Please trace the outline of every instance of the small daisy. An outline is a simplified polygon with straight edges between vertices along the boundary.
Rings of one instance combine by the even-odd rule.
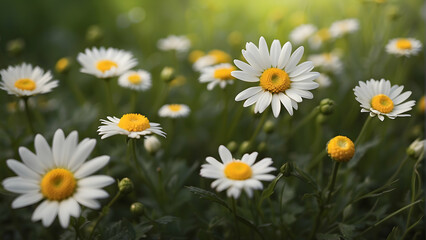
[[[201,71],[204,68],[210,66],[222,63],[228,63],[232,60],[231,59],[230,55],[223,51],[215,49],[216,50],[212,50],[206,55],[202,56],[196,60],[192,67],[197,71]]]
[[[80,70],[81,72],[93,75],[99,78],[106,78],[115,77],[120,75],[137,65],[137,61],[130,52],[113,48],[106,49],[102,47],[98,49],[94,47],[91,49],[86,49],[84,53],[78,53],[77,59],[82,66]]]
[[[308,60],[313,62],[314,66],[316,67],[320,67],[325,71],[336,73],[340,73],[342,71],[343,65],[338,54],[336,54],[331,52],[329,53],[315,54],[308,57]]]
[[[341,37],[344,35],[355,32],[359,30],[359,23],[358,19],[350,18],[352,19],[346,19],[334,22],[332,24],[329,29],[330,35],[331,37],[336,38]]]
[[[22,63],[21,65],[14,66],[10,66],[6,69],[1,70],[0,73],[2,78],[2,82],[0,82],[0,88],[6,91],[11,95],[15,95],[19,97],[26,97],[50,92],[54,88],[58,86],[58,81],[56,80],[51,81],[52,77],[50,71],[44,72],[41,68],[37,66],[33,68],[31,64]]]
[[[224,64],[219,64],[211,67],[207,67],[201,70],[201,74],[199,79],[200,83],[209,82],[206,89],[211,90],[217,85],[218,85],[223,89],[228,84],[232,84],[235,78],[231,75],[232,70],[233,71],[237,69],[229,63],[222,63]]]
[[[100,120],[103,125],[99,126],[97,131],[101,136],[101,140],[117,134],[126,135],[130,138],[135,138],[139,139],[141,135],[142,136],[153,134],[156,134],[165,137],[166,134],[161,130],[160,124],[151,122],[148,119],[148,118],[140,114],[129,113],[131,114],[125,114],[120,118],[107,116],[107,120],[102,119]]]
[[[160,117],[166,117],[175,118],[179,118],[188,116],[190,112],[190,108],[186,105],[182,104],[166,104],[160,108],[158,113]]]
[[[151,74],[148,72],[144,70],[139,70],[135,71],[129,71],[120,76],[118,80],[118,84],[123,87],[128,88],[135,90],[140,91],[148,90],[151,86],[152,85],[151,80]]]
[[[326,88],[330,86],[331,85],[331,81],[328,75],[321,73],[320,75],[315,81],[319,84],[319,88]]]
[[[307,40],[311,48],[313,49],[317,49],[321,47],[323,43],[330,39],[330,33],[328,28],[323,28],[319,30]]]
[[[269,53],[265,39],[262,36],[259,41],[259,49],[251,42],[246,44],[246,50],[242,50],[242,54],[249,64],[243,62],[238,60],[234,60],[235,65],[243,71],[233,71],[231,75],[243,81],[250,82],[259,82],[259,86],[249,88],[238,94],[235,98],[236,101],[245,100],[243,107],[247,107],[256,103],[254,110],[255,113],[262,113],[271,104],[274,116],[278,118],[281,108],[281,103],[285,107],[289,114],[293,116],[293,109],[298,109],[298,103],[302,102],[302,98],[313,99],[313,94],[308,91],[316,88],[320,85],[314,81],[320,74],[316,72],[311,72],[314,66],[312,62],[308,61],[297,65],[302,57],[304,50],[303,46],[297,48],[291,55],[292,46],[290,42],[285,43],[282,48],[279,40],[274,40]]]
[[[190,40],[185,36],[181,36],[171,35],[166,38],[161,39],[157,42],[157,46],[160,50],[164,51],[175,50],[178,52],[185,52],[190,48],[191,44]]]
[[[292,31],[289,36],[290,39],[294,44],[299,45],[304,42],[310,37],[317,31],[317,29],[314,25],[310,24],[304,24],[299,26]]]
[[[407,57],[416,55],[420,52],[422,48],[422,44],[420,41],[413,38],[397,38],[389,41],[389,42],[386,46],[386,52],[390,54],[394,54],[400,56],[405,56]]]
[[[327,152],[330,157],[331,158],[335,161],[340,162],[348,162],[354,156],[355,152],[355,146],[351,139],[347,137],[343,136],[337,136],[333,138],[327,143]]]
[[[253,197],[253,189],[258,189],[259,190],[263,188],[261,181],[272,181],[276,177],[268,173],[275,170],[275,168],[270,166],[273,163],[271,158],[265,158],[254,164],[258,154],[256,151],[250,154],[244,154],[241,160],[235,159],[232,157],[231,153],[225,146],[221,145],[219,148],[219,154],[222,162],[217,161],[214,157],[206,157],[207,164],[203,164],[201,168],[200,175],[206,178],[217,179],[211,183],[211,187],[216,189],[219,192],[227,189],[227,196],[236,199],[240,196],[242,190],[244,190],[249,197]]]
[[[404,86],[400,86],[396,85],[392,86],[389,80],[382,79],[379,81],[372,79],[365,82],[360,81],[358,86],[354,87],[354,91],[357,101],[362,104],[360,106],[362,107],[361,112],[370,112],[370,116],[373,117],[377,115],[380,120],[383,121],[385,116],[391,119],[395,119],[397,117],[403,117],[410,116],[410,114],[402,114],[412,109],[416,102],[413,100],[403,103],[411,95],[411,91],[408,91],[401,94]]]
[[[89,161],[85,162],[95,146],[96,140],[86,138],[78,144],[78,134],[75,130],[65,138],[63,131],[59,129],[55,132],[51,149],[44,137],[38,134],[35,138],[35,154],[23,146],[19,148],[19,153],[23,162],[12,159],[7,160],[7,166],[19,176],[6,178],[2,183],[4,188],[12,192],[20,194],[12,203],[12,208],[20,208],[42,201],[35,210],[32,216],[32,221],[42,220],[43,226],[49,227],[57,216],[62,227],[65,228],[69,225],[70,217],[79,218],[81,211],[80,204],[89,208],[96,209],[100,208],[100,203],[96,200],[108,197],[108,193],[100,188],[102,188],[113,183],[114,179],[108,176],[102,175],[89,176],[108,164],[110,157],[105,155],[97,157]]]

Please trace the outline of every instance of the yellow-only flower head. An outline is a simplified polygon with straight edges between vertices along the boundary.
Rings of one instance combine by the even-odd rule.
[[[343,136],[336,136],[329,141],[327,145],[327,152],[330,157],[334,160],[338,162],[348,162],[353,157],[355,152],[355,148],[354,144],[350,138]]]

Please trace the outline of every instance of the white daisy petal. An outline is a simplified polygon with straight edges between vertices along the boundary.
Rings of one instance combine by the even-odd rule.
[[[111,184],[115,182],[115,180],[111,177],[103,175],[96,175],[88,177],[82,179],[78,181],[79,186],[86,188],[102,188]]]
[[[262,87],[258,86],[256,87],[252,87],[248,88],[241,92],[235,97],[235,101],[241,101],[251,97],[258,93],[262,91]]]
[[[231,153],[225,146],[221,145],[219,147],[219,154],[221,159],[224,164],[229,163],[231,160],[232,162],[232,155]]]
[[[26,206],[31,205],[38,202],[42,199],[43,199],[43,195],[41,193],[37,192],[32,192],[24,194],[23,194],[16,198],[12,203],[12,208],[16,209],[17,208],[25,207]]]
[[[110,157],[105,155],[104,156],[100,156],[88,161],[81,166],[74,174],[75,178],[79,179],[84,178],[89,175],[90,175],[95,172],[104,167],[109,161]]]

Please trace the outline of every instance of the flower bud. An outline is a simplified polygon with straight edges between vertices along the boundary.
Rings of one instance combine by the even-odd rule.
[[[58,60],[55,66],[55,70],[59,73],[67,73],[70,68],[71,62],[72,61],[68,58],[65,57]]]
[[[161,72],[160,75],[161,79],[166,82],[170,82],[175,76],[175,72],[174,68],[170,67],[164,67]]]
[[[355,148],[354,144],[351,139],[348,138],[344,136],[337,136],[333,138],[327,143],[327,152],[331,159],[338,162],[346,162],[350,160],[354,156],[355,152]]]
[[[422,114],[426,113],[425,112],[425,108],[426,102],[425,96],[422,96],[418,102],[418,103],[417,107],[419,112]]]
[[[22,39],[18,38],[18,39],[11,40],[8,42],[7,43],[6,50],[12,55],[17,55],[21,53],[25,47],[25,41]]]
[[[146,136],[144,139],[144,146],[146,151],[151,154],[155,154],[161,147],[161,143],[158,139],[157,137],[152,135],[153,136]]]
[[[416,139],[415,141],[411,143],[409,147],[407,148],[407,152],[406,150],[408,156],[415,159],[419,157],[424,153],[424,149],[426,148],[426,140],[422,140]]]
[[[244,153],[250,151],[251,148],[250,143],[249,141],[245,141],[241,143],[239,150],[240,153]]]
[[[261,142],[257,147],[258,152],[265,152],[267,148],[267,144],[265,142]]]
[[[135,217],[139,217],[143,215],[144,211],[144,206],[143,204],[139,202],[134,202],[136,203],[131,204],[130,208],[131,214]]]
[[[293,162],[288,162],[284,164],[280,167],[280,172],[282,173],[284,177],[289,177],[291,174],[294,168],[293,164],[291,163]]]
[[[118,187],[121,194],[125,195],[131,193],[133,190],[134,186],[132,182],[129,178],[124,178],[118,183]]]
[[[238,146],[238,144],[234,141],[232,141],[228,143],[226,147],[226,149],[227,147],[229,151],[233,153],[237,150]]]
[[[263,128],[263,130],[266,131],[264,132],[268,134],[273,132],[275,125],[274,121],[270,120],[267,120],[264,125]]]
[[[330,99],[326,98],[326,99],[321,100],[320,105],[320,112],[325,115],[329,115],[333,113],[334,109],[334,101]]]

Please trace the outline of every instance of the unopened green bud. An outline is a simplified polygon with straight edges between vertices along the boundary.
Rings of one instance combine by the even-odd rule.
[[[280,169],[280,171],[283,175],[285,177],[289,177],[291,174],[294,168],[293,164],[290,162],[286,162],[288,163],[283,164]]]
[[[266,131],[264,132],[268,134],[273,132],[275,125],[274,121],[270,120],[269,120],[267,121],[266,121],[263,127],[263,130]]]
[[[120,193],[125,195],[131,193],[133,190],[134,186],[132,182],[129,178],[123,178],[118,184],[119,189]]]
[[[170,67],[164,67],[161,72],[160,75],[161,79],[166,82],[169,82],[174,79],[175,75],[175,71],[174,68]]]
[[[261,142],[257,147],[257,149],[259,152],[263,152],[266,151],[267,147],[267,144],[265,142]]]
[[[422,140],[416,139],[415,141],[411,143],[409,147],[407,148],[407,152],[406,150],[408,156],[415,159],[421,156],[421,154],[424,154],[424,150],[426,147],[426,140]]]
[[[143,204],[139,202],[134,202],[136,203],[131,204],[130,209],[131,212],[134,217],[138,217],[143,215],[144,211],[144,206]]]
[[[7,44],[6,48],[8,52],[12,55],[17,55],[21,53],[25,47],[25,43],[23,39],[17,38],[19,39],[10,40]]]
[[[323,115],[325,114],[319,113],[316,117],[316,119],[317,123],[321,125],[325,123],[327,119],[327,116]]]
[[[237,150],[238,146],[238,144],[234,141],[232,141],[228,143],[226,147],[227,147],[229,151],[233,153],[234,152]]]
[[[86,40],[91,43],[96,42],[102,39],[104,34],[102,29],[98,26],[97,25],[93,25],[89,27],[86,33]]]
[[[250,151],[251,146],[249,145],[251,145],[249,141],[245,141],[241,143],[239,150],[240,153],[245,153],[249,151]]]
[[[322,100],[321,99],[320,106],[320,112],[325,115],[329,115],[333,113],[334,109],[334,104],[335,104],[333,100],[327,98]]]

